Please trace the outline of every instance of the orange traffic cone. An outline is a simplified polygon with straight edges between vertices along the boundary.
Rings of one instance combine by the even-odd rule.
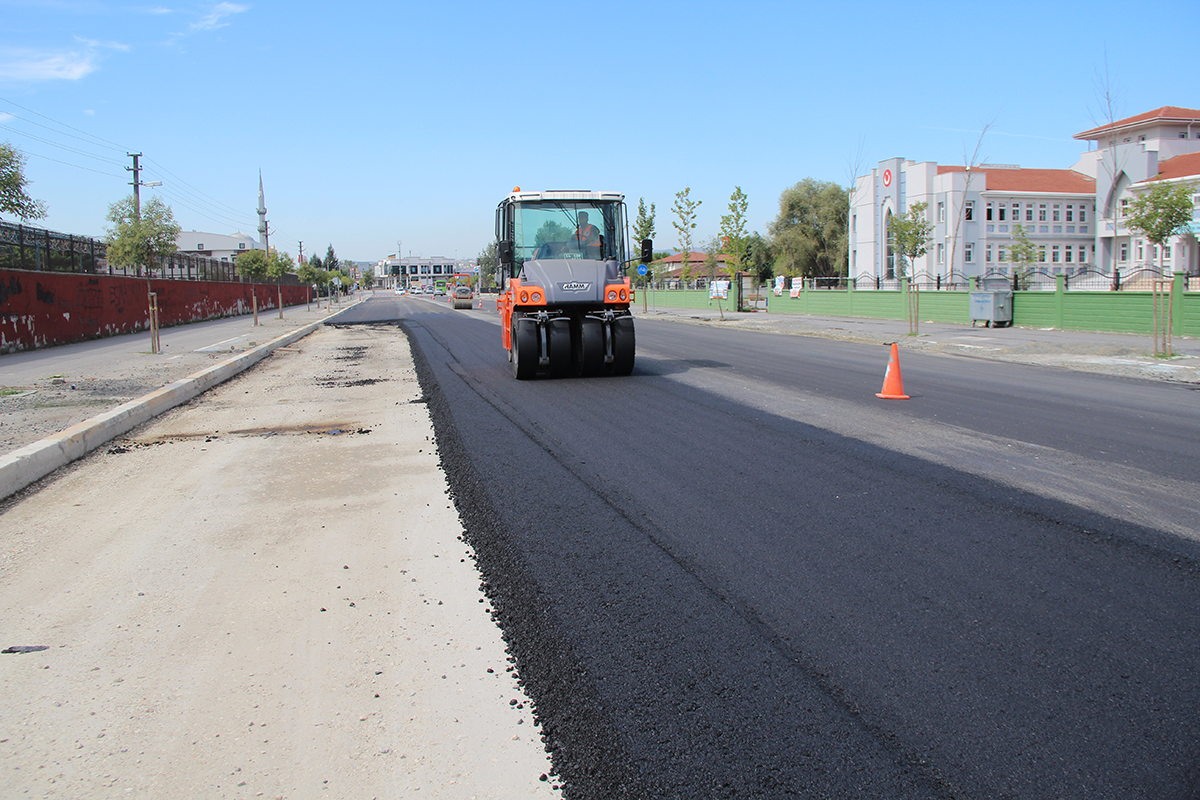
[[[910,399],[908,395],[904,394],[902,379],[898,358],[898,343],[892,343],[890,359],[888,364],[882,389],[875,396],[886,399]]]

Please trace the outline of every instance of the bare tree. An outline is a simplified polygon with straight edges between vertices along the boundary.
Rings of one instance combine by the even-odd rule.
[[[1100,115],[1104,121],[1098,121],[1096,115],[1092,115],[1093,122],[1098,129],[1106,126],[1109,130],[1104,135],[1108,135],[1107,147],[1110,153],[1111,160],[1102,156],[1097,159],[1097,167],[1107,173],[1109,182],[1102,208],[1099,212],[1101,223],[1106,219],[1111,219],[1113,227],[1111,244],[1112,256],[1112,273],[1115,277],[1118,266],[1118,239],[1120,232],[1120,221],[1116,204],[1120,178],[1124,171],[1127,153],[1122,151],[1118,146],[1115,131],[1111,130],[1115,125],[1117,112],[1117,101],[1109,72],[1106,48],[1105,50],[1102,75],[1097,75],[1095,79],[1097,99],[1100,107]],[[1105,147],[1103,137],[1098,144],[1098,150]],[[1097,258],[1097,267],[1102,266]]]
[[[977,171],[977,167],[980,162],[980,151],[987,132],[994,122],[994,120],[984,125],[980,132],[971,156],[968,158],[964,147],[965,186],[963,191],[964,205],[969,194],[972,181]],[[963,209],[958,209],[955,218],[954,228],[949,249],[948,278],[954,274],[955,260],[961,226],[965,219],[965,204]]]
[[[862,170],[864,155],[865,140],[860,137],[854,156],[848,157],[846,163],[848,182],[847,196],[852,204],[857,187],[857,180]],[[853,281],[855,276],[850,274],[850,240],[852,231],[847,229],[847,234],[844,238],[844,245],[842,254],[845,266],[845,273],[849,281]],[[852,211],[848,214],[852,219]]]

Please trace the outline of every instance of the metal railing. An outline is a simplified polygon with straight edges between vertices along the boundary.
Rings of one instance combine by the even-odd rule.
[[[251,281],[238,274],[234,262],[183,253],[174,253],[147,269],[128,267],[114,267],[107,262],[107,244],[104,240],[67,234],[0,221],[0,268],[47,272],[65,272],[101,275],[147,276],[156,279],[247,283]],[[279,279],[266,278],[252,282],[286,285],[300,285],[296,274],[288,273]]]

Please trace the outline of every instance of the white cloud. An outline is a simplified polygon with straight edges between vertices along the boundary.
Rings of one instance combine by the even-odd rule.
[[[214,30],[225,26],[229,24],[225,19],[230,16],[250,10],[248,6],[227,2],[222,2],[217,4],[204,16],[198,21],[190,24],[190,31],[195,32]]]
[[[58,80],[79,80],[97,69],[97,53],[93,48],[79,51],[52,52],[29,50],[8,50],[0,51],[0,80],[35,81]]]

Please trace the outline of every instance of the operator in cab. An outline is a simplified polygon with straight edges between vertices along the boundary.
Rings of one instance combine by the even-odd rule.
[[[580,211],[577,218],[577,229],[574,235],[574,240],[581,254],[588,258],[599,258],[601,242],[600,231],[596,226],[589,224],[589,213]]]

